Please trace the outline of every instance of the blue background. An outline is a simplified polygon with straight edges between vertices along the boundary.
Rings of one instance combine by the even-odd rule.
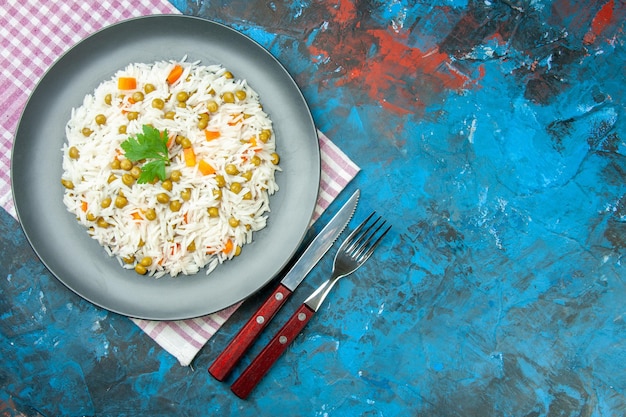
[[[73,295],[51,277],[29,249],[18,224],[7,213],[0,213],[3,256],[0,301],[0,412],[10,415],[189,416],[201,415],[406,416],[626,416],[626,328],[625,315],[626,191],[624,1],[291,1],[175,1],[171,1],[181,12],[218,21],[243,32],[272,52],[293,76],[308,101],[316,124],[363,169],[340,200],[357,187],[362,190],[358,219],[375,209],[386,216],[395,228],[365,267],[339,284],[305,330],[246,401],[238,400],[228,389],[232,380],[316,284],[330,271],[332,256],[323,259],[228,382],[216,382],[205,370],[272,288],[253,296],[209,342],[188,369],[181,366],[126,318],[101,310]],[[317,227],[336,210],[333,205]]]

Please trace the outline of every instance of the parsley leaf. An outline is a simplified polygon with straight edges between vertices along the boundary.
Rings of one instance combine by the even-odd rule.
[[[150,183],[157,177],[162,181],[166,179],[165,165],[169,165],[169,156],[167,147],[168,135],[167,129],[163,133],[151,126],[143,125],[142,129],[143,133],[138,134],[134,137],[130,137],[119,145],[125,152],[126,158],[133,162],[144,160],[150,160],[143,165],[141,174],[137,182],[140,183]]]
[[[165,162],[158,160],[154,160],[144,164],[142,167],[142,171],[137,183],[145,183],[152,182],[156,176],[162,181],[166,179]]]

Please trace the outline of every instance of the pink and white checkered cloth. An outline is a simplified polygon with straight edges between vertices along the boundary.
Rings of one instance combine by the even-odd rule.
[[[165,0],[109,0],[91,1],[49,0],[44,2],[32,0],[1,0],[0,5],[0,118],[0,205],[16,218],[10,185],[10,157],[13,140],[20,116],[29,96],[44,73],[65,51],[85,37],[106,26],[129,18],[153,14],[178,14],[177,9]],[[177,358],[182,365],[188,365],[208,340],[239,306],[235,305],[219,312],[190,320],[164,321],[133,320],[140,328],[166,350]],[[319,216],[354,177],[360,169],[347,156],[322,133],[318,131],[322,160],[322,175],[319,194],[313,222]]]

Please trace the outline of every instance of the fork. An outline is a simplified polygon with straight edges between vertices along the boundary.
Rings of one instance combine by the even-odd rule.
[[[370,257],[383,238],[390,230],[391,226],[384,228],[386,221],[379,216],[372,222],[375,212],[373,212],[348,236],[339,248],[335,256],[331,277],[327,280],[310,295],[232,385],[231,389],[238,397],[245,399],[309,321],[319,308],[338,280],[354,272]]]

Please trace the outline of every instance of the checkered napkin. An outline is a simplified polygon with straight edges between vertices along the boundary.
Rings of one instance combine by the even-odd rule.
[[[143,15],[180,13],[166,0],[114,0],[88,1],[48,0],[44,2],[32,0],[1,0],[0,5],[0,110],[0,205],[12,215],[16,217],[10,186],[10,157],[13,139],[21,113],[30,94],[38,81],[58,57],[83,38],[104,27],[122,20]],[[182,365],[188,365],[208,340],[240,305],[236,305],[215,313],[194,319],[174,321],[153,321],[132,319],[140,328],[166,350],[177,358]],[[321,154],[322,170],[320,192],[312,221],[315,221],[360,170],[347,156],[322,133],[318,132]]]

